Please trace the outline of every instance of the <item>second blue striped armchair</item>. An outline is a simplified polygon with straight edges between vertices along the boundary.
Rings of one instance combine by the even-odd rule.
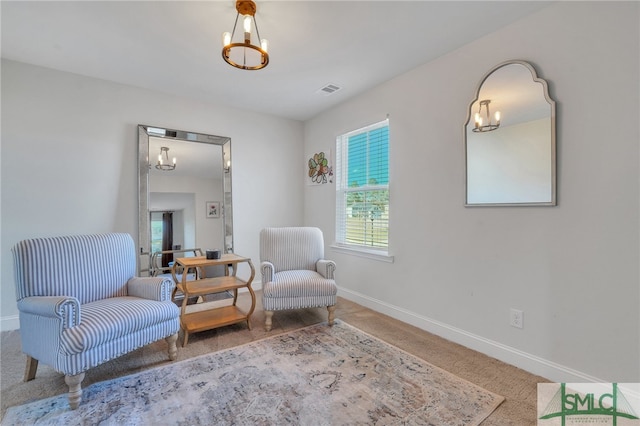
[[[66,375],[65,381],[69,387],[69,404],[72,409],[78,408],[82,395],[81,383],[88,369],[160,339],[167,339],[169,358],[174,361],[177,357],[176,341],[179,329],[179,308],[170,300],[174,284],[171,279],[156,277],[136,277],[136,251],[130,234],[112,233],[61,237],[39,238],[20,241],[13,248],[16,294],[19,315],[22,350],[28,357],[24,381],[34,379],[39,361]]]
[[[335,306],[337,299],[337,287],[335,279],[335,271],[336,265],[334,261],[324,259],[324,239],[320,229],[312,227],[285,227],[281,228],[264,228],[260,234],[260,254],[262,281],[262,300],[265,313],[265,327],[267,331],[271,330],[273,312],[279,310],[318,307],[326,307],[328,311],[328,323],[333,326]]]

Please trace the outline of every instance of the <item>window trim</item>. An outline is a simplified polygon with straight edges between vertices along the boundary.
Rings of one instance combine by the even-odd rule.
[[[387,250],[377,250],[364,248],[364,246],[343,244],[338,242],[334,242],[330,247],[337,252],[349,255],[390,263],[394,263],[394,256],[390,254],[387,246]]]
[[[336,179],[336,209],[334,241],[330,248],[342,253],[370,259],[393,263],[395,257],[390,254],[390,243],[387,235],[387,243],[386,247],[373,248],[365,245],[357,244],[351,244],[337,240],[338,231],[341,227],[337,219],[339,206],[338,199],[339,192],[344,191],[349,192],[350,190],[347,186],[345,189],[339,179]],[[391,128],[388,115],[386,118],[369,125],[364,126],[358,129],[342,133],[336,136],[336,149],[338,156],[342,156],[342,146],[338,150],[338,145],[343,143],[344,139],[347,139],[352,136],[373,131],[384,127]],[[375,185],[365,185],[357,190],[376,190]],[[336,173],[340,167],[340,174],[344,174],[344,168],[336,161]],[[380,186],[385,188],[389,192],[389,181],[386,185]],[[387,233],[389,233],[390,223],[387,219]],[[387,171],[390,173],[389,165]],[[389,203],[388,209],[391,210]]]

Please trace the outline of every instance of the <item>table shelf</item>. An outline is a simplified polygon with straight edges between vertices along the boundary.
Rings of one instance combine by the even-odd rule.
[[[209,310],[184,314],[181,319],[182,326],[185,331],[189,333],[194,333],[246,321],[249,327],[249,315],[243,310],[233,305],[216,308]]]
[[[207,278],[191,281],[187,281],[185,290],[183,283],[178,283],[177,287],[179,291],[190,294],[188,296],[198,296],[242,288],[247,286],[247,282],[236,277],[232,276],[224,276],[222,277]]]
[[[235,254],[225,254],[219,259],[207,259],[203,257],[176,258],[173,268],[174,274],[177,267],[183,268],[182,281],[177,284],[177,289],[185,295],[181,307],[181,324],[184,334],[183,347],[187,344],[190,333],[198,332],[247,321],[247,327],[251,330],[250,318],[255,308],[256,302],[255,294],[251,286],[255,273],[255,269],[250,258],[243,257]],[[187,300],[192,297],[223,292],[231,290],[234,292],[233,304],[229,306],[218,307],[191,313],[186,312]],[[236,306],[238,290],[242,288],[247,288],[251,296],[251,307],[246,311]],[[204,266],[225,265],[225,276],[214,277],[208,278],[204,276]],[[250,277],[246,281],[236,277],[238,263],[247,263],[251,271]],[[200,278],[192,281],[187,281],[189,269],[200,269]],[[228,274],[231,268],[232,274]]]

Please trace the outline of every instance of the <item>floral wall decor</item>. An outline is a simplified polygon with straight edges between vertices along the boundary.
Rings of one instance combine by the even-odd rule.
[[[211,202],[206,202],[206,217],[209,218],[219,218],[220,216],[220,202],[215,202],[209,201]]]
[[[333,182],[333,168],[329,157],[323,152],[318,152],[308,159],[308,172],[309,184],[316,185],[324,184]]]

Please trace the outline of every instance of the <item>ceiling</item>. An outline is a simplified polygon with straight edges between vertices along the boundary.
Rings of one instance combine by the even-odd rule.
[[[546,6],[550,2],[494,1],[257,1],[257,20],[261,36],[269,40],[270,64],[261,71],[240,70],[227,65],[221,57],[221,34],[232,29],[236,14],[234,1],[63,1],[1,1],[1,57],[9,59],[181,96],[219,105],[265,113],[296,120],[307,120],[327,109],[421,64],[426,63]],[[318,93],[328,83],[342,88],[331,95]]]

